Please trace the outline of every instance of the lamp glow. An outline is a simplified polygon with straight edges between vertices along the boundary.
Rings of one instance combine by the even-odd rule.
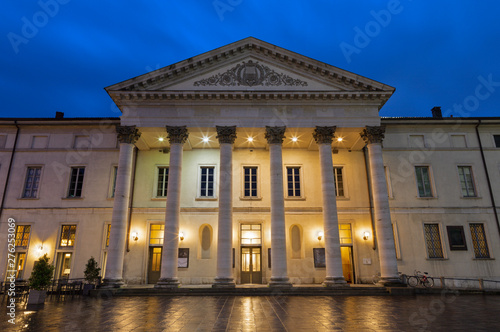
[[[298,138],[296,137],[292,137],[292,142],[297,142],[298,140]]]
[[[163,142],[164,140],[164,138],[163,137],[159,137],[158,140],[158,141]]]
[[[363,238],[364,240],[368,240],[370,236],[370,233],[367,231],[366,230],[363,234]]]
[[[208,143],[209,142],[209,138],[207,137],[203,137],[202,140],[204,143]]]
[[[337,140],[338,142],[342,142],[343,140],[343,138],[342,137],[338,137]]]
[[[184,239],[184,234],[185,233],[181,232],[180,231],[179,236],[180,241],[183,241]]]
[[[323,237],[324,235],[324,233],[325,232],[321,231],[319,232],[318,233],[318,239],[320,242]]]
[[[138,241],[138,233],[137,232],[133,232],[132,234],[132,238],[134,241]]]
[[[253,137],[248,137],[247,140],[249,142],[253,142],[254,138],[253,140]]]

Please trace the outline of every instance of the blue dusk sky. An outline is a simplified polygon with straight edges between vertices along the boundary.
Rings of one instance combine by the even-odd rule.
[[[259,1],[246,0],[110,1],[43,0],[39,1],[6,1],[3,5],[0,22],[2,41],[0,45],[1,72],[0,77],[2,98],[0,117],[53,117],[56,111],[64,112],[66,117],[104,117],[121,115],[103,88],[250,36],[289,50],[395,87],[397,91],[380,111],[380,116],[430,116],[432,106],[441,106],[445,116],[500,116],[500,2],[492,0],[436,1],[396,0],[382,1],[299,0]]]

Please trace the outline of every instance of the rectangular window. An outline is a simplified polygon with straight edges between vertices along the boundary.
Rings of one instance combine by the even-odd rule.
[[[472,171],[472,167],[470,166],[458,166],[458,171],[459,175],[462,194],[463,197],[477,197],[473,179]]]
[[[490,258],[484,227],[483,223],[474,223],[470,224],[470,228],[473,245],[474,248],[475,258]]]
[[[111,224],[108,224],[106,230],[107,228],[106,239],[106,247],[109,247],[109,243],[110,235]]]
[[[68,193],[68,198],[74,198],[81,197],[82,195],[83,181],[84,177],[85,167],[72,167],[71,170],[71,175]]]
[[[38,197],[39,185],[41,174],[41,167],[28,167],[27,170],[26,178],[23,193],[23,198],[36,198]]]
[[[15,246],[18,247],[22,247],[26,248],[28,246],[30,234],[31,226],[29,225],[17,225],[16,227],[16,231]]]
[[[417,185],[418,191],[418,196],[421,197],[433,197],[431,185],[429,167],[427,166],[416,166],[415,168]]]
[[[200,197],[214,197],[214,172],[215,168],[213,167],[205,167],[205,166],[200,168]]]
[[[60,241],[59,246],[60,247],[64,248],[73,247],[75,242],[76,227],[78,227],[75,225],[63,225],[61,231]]]
[[[241,224],[241,244],[244,245],[260,245],[261,243],[261,224]]]
[[[257,188],[257,167],[244,167],[244,197],[258,197]]]
[[[345,223],[340,223],[339,226],[339,234],[340,244],[352,244],[352,239],[351,224]]]
[[[495,147],[500,148],[500,135],[493,135],[494,140],[495,144]]]
[[[115,197],[116,182],[117,176],[117,172],[118,168],[117,166],[113,166],[112,173],[112,177],[111,181],[112,181],[111,193],[110,197],[113,198]]]
[[[467,246],[463,226],[446,226],[447,230],[450,248],[450,250],[467,250]]]
[[[300,167],[287,167],[287,189],[288,197],[301,197],[301,193],[300,172]]]
[[[24,271],[26,259],[26,253],[24,252],[18,252],[20,253],[16,253],[16,279],[23,279],[24,275]]]
[[[169,172],[169,168],[167,167],[158,167],[157,190],[156,197],[166,197],[167,195],[168,180]]]
[[[333,167],[334,175],[334,180],[336,195],[338,197],[344,197],[344,187],[343,172],[343,168],[341,167]]]
[[[151,224],[150,227],[150,240],[149,242],[150,246],[159,245],[163,245],[164,233],[164,225],[160,224]]]
[[[427,248],[428,258],[444,258],[443,253],[440,232],[438,224],[424,224],[425,234],[425,239]]]

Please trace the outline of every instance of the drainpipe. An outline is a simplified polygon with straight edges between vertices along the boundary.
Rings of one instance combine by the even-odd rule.
[[[369,201],[370,216],[371,222],[371,226],[373,237],[373,244],[372,249],[375,250],[377,249],[376,230],[374,224],[374,214],[373,201],[372,190],[370,174],[369,169],[369,163],[367,157],[367,150],[366,146],[364,147],[363,148],[363,153],[365,165],[365,167],[367,182]]]
[[[136,169],[138,150],[136,146],[134,153],[134,162],[132,172],[132,179],[130,188],[129,203],[128,225],[127,228],[126,250],[126,251],[130,253],[130,246],[129,248],[130,242],[131,221],[132,213],[132,206],[134,194],[134,190],[136,171]]]
[[[5,197],[6,197],[7,189],[10,177],[14,156],[16,149],[19,134],[20,128],[17,123],[17,120],[14,120],[14,124],[16,127],[16,133],[15,140],[11,156],[7,173],[7,175],[4,186],[4,190],[2,195],[2,199],[0,205],[0,219],[3,212]]]
[[[479,127],[481,123],[481,119],[478,119],[478,123],[475,128],[476,133],[479,144],[482,160],[483,165],[486,177],[491,201],[493,209],[497,227],[500,236],[500,228],[499,217],[497,211],[496,205],[492,188],[488,170],[485,158],[482,144],[479,133],[478,127]]]

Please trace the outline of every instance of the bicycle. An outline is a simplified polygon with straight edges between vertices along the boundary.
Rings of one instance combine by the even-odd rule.
[[[422,272],[415,270],[413,276],[409,276],[407,282],[410,287],[416,287],[420,284],[427,288],[430,288],[434,286],[434,281],[432,277],[428,276],[428,272]]]

